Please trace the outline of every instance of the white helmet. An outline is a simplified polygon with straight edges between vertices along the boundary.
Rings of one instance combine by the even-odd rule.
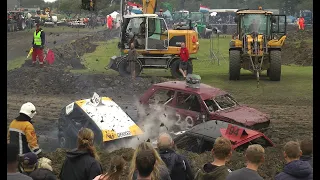
[[[30,102],[28,102],[26,103],[21,106],[20,113],[22,113],[28,116],[32,119],[36,113],[36,107]]]

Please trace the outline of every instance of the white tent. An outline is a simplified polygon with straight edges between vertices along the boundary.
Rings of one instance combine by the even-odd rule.
[[[109,14],[113,19],[115,19],[119,13],[115,11],[113,13]]]

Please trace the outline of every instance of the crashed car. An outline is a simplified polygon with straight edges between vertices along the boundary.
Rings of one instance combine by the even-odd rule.
[[[255,109],[238,103],[232,95],[220,89],[204,84],[199,81],[193,81],[195,82],[177,81],[171,81],[155,84],[154,84],[141,96],[139,101],[149,113],[155,112],[154,106],[164,106],[166,111],[172,118],[177,119],[177,123],[180,124],[184,122],[186,130],[202,122],[201,118],[203,115],[205,120],[219,120],[246,127],[253,129],[260,129],[268,127],[270,123],[270,120],[266,114]]]
[[[75,148],[77,144],[77,137],[78,131],[82,128],[89,128],[94,132],[95,136],[94,140],[96,145],[102,145],[102,147],[107,147],[110,142],[124,142],[124,141],[144,133],[136,124],[127,113],[122,110],[114,101],[107,97],[100,97],[95,93],[93,97],[89,99],[80,100],[73,102],[62,109],[58,123],[58,134],[59,144],[61,148]]]
[[[174,141],[177,148],[186,150],[187,151],[191,151],[197,153],[202,153],[206,151],[211,151],[213,147],[215,140],[219,137],[224,137],[230,140],[232,144],[232,149],[241,151],[246,149],[248,145],[253,144],[260,144],[265,147],[274,146],[273,142],[267,137],[263,133],[253,130],[245,128],[222,121],[215,120],[213,121],[209,121],[199,124],[188,130],[179,132],[173,134]]]

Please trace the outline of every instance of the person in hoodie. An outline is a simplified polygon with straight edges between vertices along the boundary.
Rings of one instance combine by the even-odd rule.
[[[218,180],[225,180],[227,176],[231,171],[225,166],[226,163],[230,158],[232,154],[232,146],[231,141],[223,137],[220,137],[216,139],[212,149],[211,152],[214,158],[214,161],[210,163],[210,162],[206,164],[202,167],[204,172],[198,171],[198,174],[196,178],[198,180],[209,180],[213,179]]]
[[[144,142],[140,144],[139,144],[134,153],[133,156],[130,167],[128,176],[130,180],[137,180],[138,178],[138,174],[136,158],[138,153],[142,151],[149,150],[153,152],[153,156],[154,156],[156,160],[153,170],[151,174],[151,179],[154,180],[171,180],[170,175],[167,168],[165,163],[162,160],[159,154],[153,147],[150,142]]]
[[[38,160],[38,167],[32,172],[28,175],[34,180],[57,180],[57,179],[54,173],[51,165],[51,160],[45,157],[43,157]]]
[[[259,167],[264,161],[265,158],[264,157],[265,152],[264,148],[260,145],[259,144],[249,145],[245,153],[245,155],[247,162],[247,166],[243,168],[236,170],[232,172],[227,176],[226,180],[263,180],[263,178],[259,175],[257,171]]]
[[[78,147],[68,152],[67,151],[67,156],[62,166],[61,171],[59,176],[60,180],[91,180],[102,173],[102,169],[101,165],[99,161],[99,157],[94,146],[94,134],[92,130],[87,128],[82,128],[78,133]]]
[[[35,116],[36,112],[36,108],[31,102],[27,102],[21,106],[19,116],[10,123],[8,132],[7,137],[7,143],[16,144],[19,146],[19,155],[21,156],[26,153],[31,152],[41,157],[43,155],[41,154],[42,150],[39,147],[36,133],[33,125],[32,118]]]
[[[300,160],[304,161],[308,161],[312,168],[313,168],[313,159],[312,155],[313,151],[313,141],[308,139],[301,141],[300,146],[302,153],[302,157],[301,155]]]
[[[313,169],[309,163],[308,161],[303,161],[299,159],[302,153],[300,148],[300,144],[298,142],[290,141],[285,144],[284,149],[284,156],[286,163],[282,172],[275,176],[275,180],[312,180],[313,178]]]
[[[171,136],[167,133],[163,133],[159,135],[157,145],[161,158],[165,163],[167,166],[172,180],[190,180],[194,179],[194,176],[192,172],[191,168],[187,159],[181,155],[177,154],[173,149],[174,149],[174,142]]]

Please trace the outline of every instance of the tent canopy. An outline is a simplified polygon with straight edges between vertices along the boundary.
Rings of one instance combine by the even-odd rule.
[[[114,20],[116,18],[119,13],[115,11],[110,14],[109,14]]]

